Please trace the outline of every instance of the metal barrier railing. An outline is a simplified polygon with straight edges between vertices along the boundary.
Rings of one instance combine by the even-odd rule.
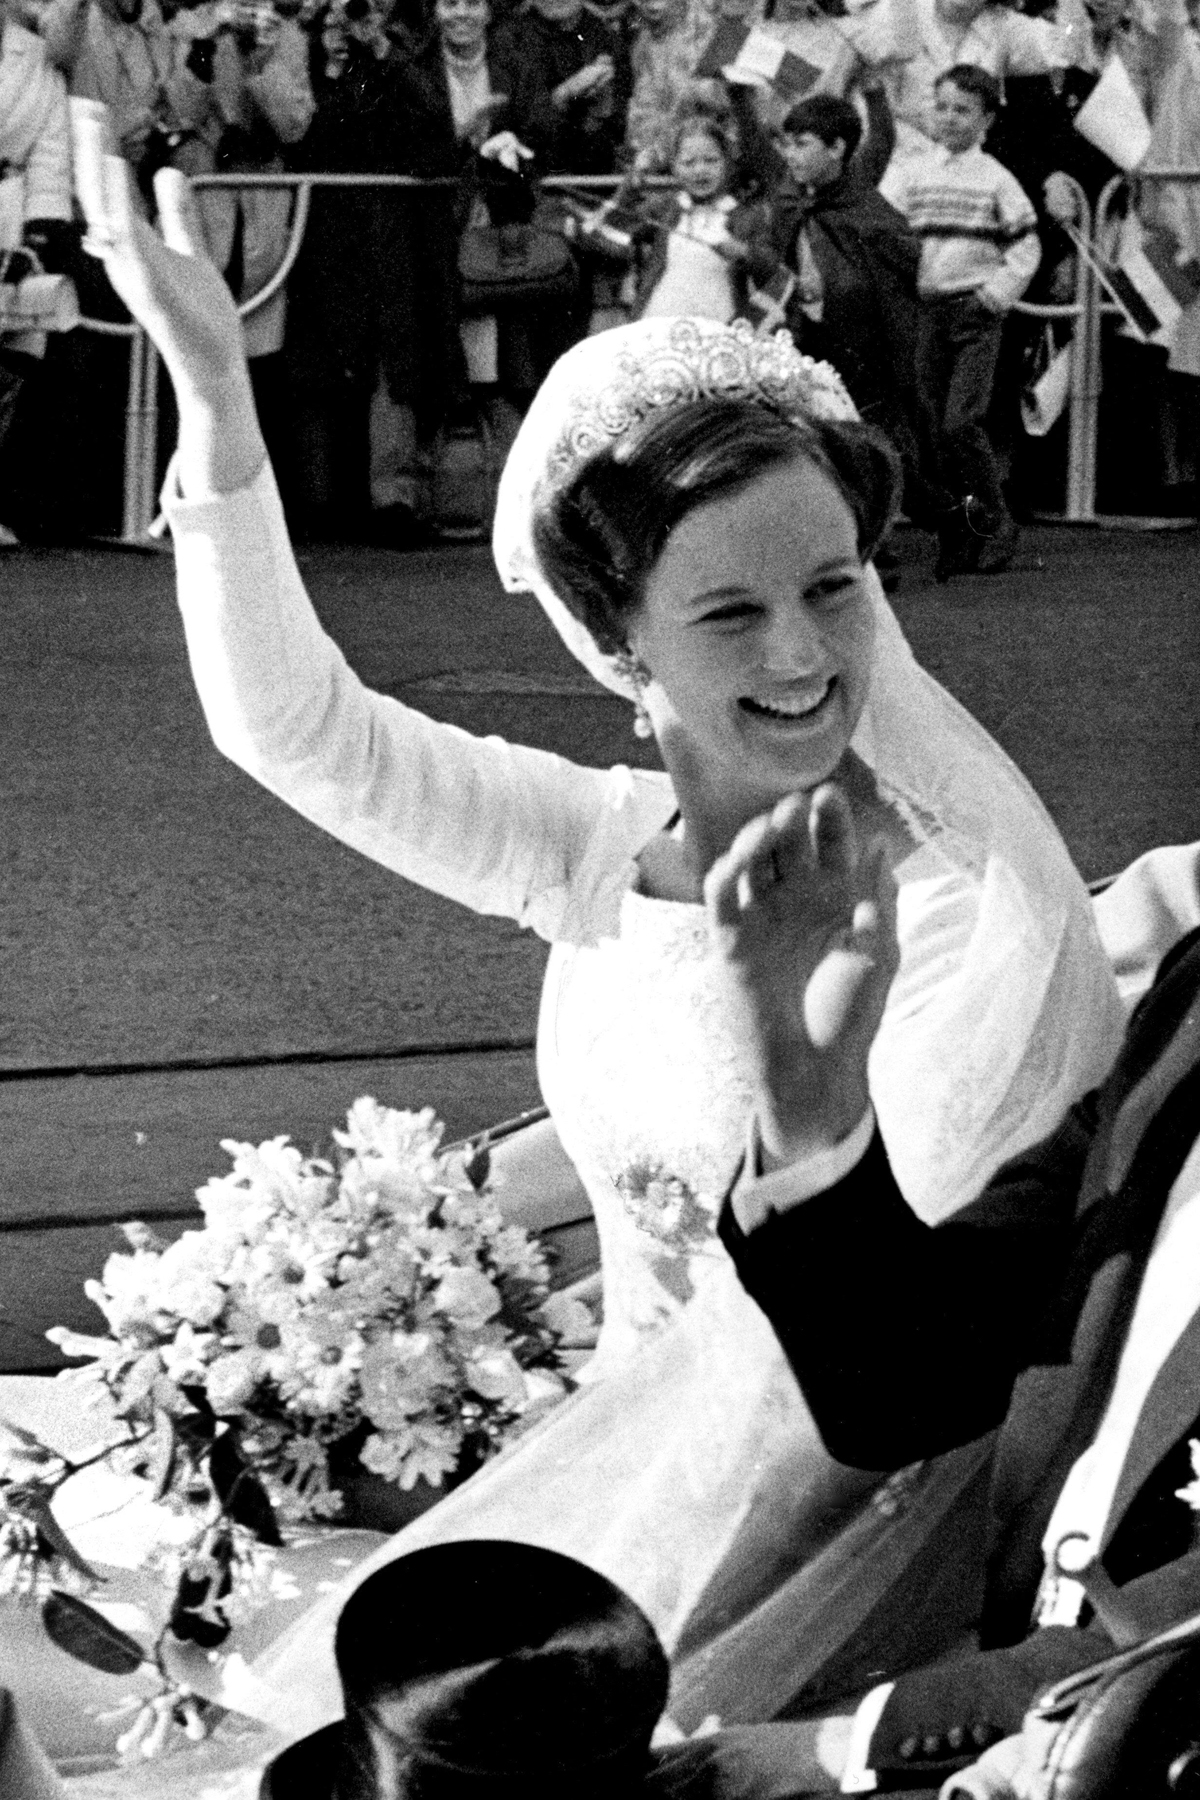
[[[157,401],[158,357],[145,333],[136,324],[94,319],[82,316],[77,327],[99,335],[122,338],[129,342],[129,361],[125,421],[122,522],[118,543],[137,548],[147,543],[150,523],[154,516],[155,452],[157,441]]]
[[[1094,306],[1094,276],[1084,258],[1076,256],[1075,295],[1070,303],[1055,305],[1017,302],[1015,310],[1025,315],[1049,320],[1070,318],[1072,325],[1069,400],[1067,483],[1063,521],[1069,523],[1087,523],[1094,517],[1095,469],[1099,391],[1099,367],[1089,354],[1091,313]],[[1086,239],[1091,242],[1092,231],[1091,208],[1082,186],[1069,177]]]
[[[1200,168],[1153,168],[1136,170],[1131,176],[1120,172],[1109,179],[1098,197],[1090,230],[1085,234],[1086,250],[1076,261],[1088,264],[1092,294],[1087,313],[1087,343],[1085,352],[1097,396],[1100,389],[1100,371],[1103,323],[1107,318],[1129,318],[1126,308],[1112,295],[1103,273],[1110,259],[1109,246],[1114,202],[1122,192],[1146,182],[1178,182],[1189,184],[1200,182]],[[1195,518],[1116,515],[1099,515],[1095,510],[1095,457],[1097,433],[1093,427],[1091,442],[1090,495],[1087,522],[1119,528],[1164,529],[1188,528],[1196,523]]]
[[[130,347],[124,455],[122,523],[118,543],[133,548],[151,548],[156,542],[150,530],[156,515],[159,356],[139,325],[83,317],[78,327],[98,334],[128,339]],[[417,177],[399,174],[243,172],[195,176],[190,183],[195,190],[288,190],[296,196],[283,256],[276,270],[260,290],[239,305],[239,314],[245,319],[267,305],[284,286],[294,266],[305,235],[314,188],[400,190],[425,190],[460,186],[458,177]],[[547,176],[538,183],[544,191],[589,191],[599,195],[617,189],[621,176]],[[669,178],[649,177],[647,187],[670,186]]]
[[[1071,302],[1056,304],[1017,303],[1016,310],[1029,317],[1071,322],[1067,480],[1063,523],[1102,523],[1096,512],[1096,459],[1100,389],[1101,328],[1104,317],[1120,310],[1105,298],[1096,270],[1094,249],[1102,240],[1113,198],[1127,178],[1117,175],[1102,191],[1094,215],[1082,187],[1072,181],[1078,208],[1080,239],[1094,254],[1076,256],[1075,292]],[[158,413],[158,355],[138,326],[83,319],[85,329],[130,340],[121,543],[138,547],[148,545],[156,498]],[[278,267],[261,289],[238,307],[244,319],[269,304],[286,283],[302,246],[314,188],[421,190],[457,187],[458,178],[346,173],[248,172],[197,176],[191,184],[198,190],[284,190],[296,194],[286,242]],[[620,183],[620,176],[550,176],[539,182],[544,191],[612,192]],[[1200,182],[1200,169],[1140,170],[1138,180]],[[652,178],[649,186],[670,186],[670,178]]]

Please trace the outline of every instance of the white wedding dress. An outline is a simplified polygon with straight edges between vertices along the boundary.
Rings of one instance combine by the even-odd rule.
[[[899,1577],[980,1468],[978,1446],[886,1482],[828,1459],[767,1321],[742,1290],[714,1228],[742,1150],[750,1090],[712,978],[703,910],[639,894],[635,856],[676,810],[666,776],[579,768],[554,756],[464,734],[363,688],[316,621],[293,560],[268,470],[249,489],[213,502],[171,503],[183,613],[196,680],[216,744],[307,816],[399,873],[473,906],[530,924],[552,943],[538,1030],[542,1090],[596,1210],[604,1262],[605,1326],[583,1387],[526,1436],[354,1571],[354,1583],[380,1562],[430,1542],[477,1536],[520,1537],[579,1557],[617,1581],[647,1610],[673,1657],[672,1714],[688,1730],[711,1712],[728,1719],[767,1718],[822,1666]],[[984,817],[1019,822],[1008,854],[939,792],[939,811],[872,758],[880,788],[904,816],[917,846],[898,869],[902,957],[869,1073],[878,1117],[906,1196],[929,1219],[963,1204],[1007,1155],[1035,1141],[1111,1064],[1122,1017],[1085,893],[1035,798],[980,729],[962,715],[960,757],[989,771]],[[331,1640],[344,1585],[293,1626],[227,1692],[232,1703],[300,1736],[341,1712]],[[893,620],[883,653],[912,660]],[[797,1305],[822,1271],[796,1270]],[[1035,853],[1046,865],[1040,888],[1027,873]]]

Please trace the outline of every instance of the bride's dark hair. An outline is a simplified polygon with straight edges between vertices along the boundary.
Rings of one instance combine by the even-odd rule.
[[[561,494],[534,518],[533,541],[541,571],[604,652],[615,655],[627,648],[630,623],[642,604],[646,582],[674,527],[695,507],[744,486],[769,469],[805,457],[833,482],[854,515],[859,556],[868,561],[896,515],[900,483],[898,458],[888,441],[873,428],[858,421],[794,420],[761,403],[745,399],[703,399],[655,414],[588,460]]]
[[[339,1619],[335,1651],[347,1706],[333,1788],[334,1800],[564,1800],[628,1800],[648,1770],[651,1734],[667,1700],[668,1666],[653,1629],[638,1607],[605,1578],[564,1556],[521,1544],[479,1540],[429,1547],[384,1567],[352,1594]]]

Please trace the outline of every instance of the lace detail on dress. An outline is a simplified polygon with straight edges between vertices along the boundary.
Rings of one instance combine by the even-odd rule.
[[[712,1249],[716,1233],[715,1218],[699,1201],[690,1186],[658,1165],[639,1161],[614,1177],[614,1184],[635,1227],[661,1245],[661,1254],[650,1254],[649,1266],[664,1288],[680,1302],[690,1301],[696,1292],[686,1261],[692,1254]]]
[[[605,1268],[604,1357],[629,1350],[693,1301],[730,1261],[715,1232],[719,1210],[740,1155],[752,1093],[745,1055],[731,1033],[701,905],[651,899],[628,887],[621,900],[619,935],[592,946],[553,951],[547,991],[552,1016],[543,1015],[540,1055],[543,1088],[565,1146],[584,1177],[595,1210]]]
[[[899,816],[910,833],[919,844],[931,844],[943,850],[955,865],[981,878],[985,872],[987,858],[970,834],[955,830],[930,804],[917,801],[907,792],[889,781],[876,770],[875,781],[878,794]]]

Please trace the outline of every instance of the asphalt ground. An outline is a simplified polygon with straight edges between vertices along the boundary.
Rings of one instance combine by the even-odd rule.
[[[480,919],[397,880],[294,816],[213,751],[190,686],[168,557],[80,551],[6,553],[0,561],[0,822],[4,876],[0,899],[0,1110],[4,1125],[0,1220],[31,1228],[2,1240],[0,1367],[40,1363],[39,1332],[54,1319],[82,1323],[77,1284],[118,1240],[100,1220],[185,1209],[196,1184],[225,1165],[218,1140],[288,1134],[305,1146],[318,1144],[356,1093],[373,1092],[393,1105],[435,1105],[458,1134],[537,1102],[531,1044],[545,947],[506,922]],[[896,607],[919,655],[1002,742],[1039,788],[1086,877],[1115,872],[1149,846],[1200,838],[1200,548],[1196,531],[1118,534],[1042,527],[1028,532],[1008,574],[932,586],[930,541],[916,532],[900,536],[904,576]],[[599,691],[573,663],[532,601],[503,595],[483,546],[407,554],[332,548],[306,552],[301,564],[324,622],[367,682],[478,733],[494,732],[598,765],[653,757],[631,734],[628,708]]]

